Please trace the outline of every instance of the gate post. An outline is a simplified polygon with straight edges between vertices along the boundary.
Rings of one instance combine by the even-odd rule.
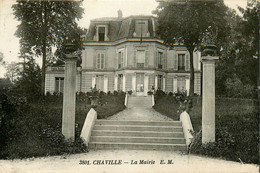
[[[66,54],[65,65],[64,87],[63,100],[63,104],[62,123],[62,133],[65,137],[65,139],[69,141],[74,142],[75,138],[75,115],[76,95],[76,69],[77,55],[71,54]]]
[[[215,142],[215,61],[219,59],[217,56],[213,56],[216,54],[212,54],[213,49],[208,48],[204,50],[208,51],[208,52],[204,52],[204,56],[202,56],[203,71],[203,79],[202,108],[202,143],[213,142]]]

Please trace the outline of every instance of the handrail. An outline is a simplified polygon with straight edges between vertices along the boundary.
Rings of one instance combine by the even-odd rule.
[[[82,138],[84,143],[85,143],[87,147],[88,146],[88,142],[89,143],[92,130],[95,124],[95,122],[97,118],[97,113],[92,107],[88,113],[83,126],[80,137]]]
[[[128,94],[126,92],[125,96],[125,100],[124,104],[127,108],[128,102]]]
[[[193,138],[192,132],[193,134],[193,129],[189,114],[185,111],[181,113],[180,118],[181,123],[182,121],[183,130],[186,141],[187,148],[189,146]]]

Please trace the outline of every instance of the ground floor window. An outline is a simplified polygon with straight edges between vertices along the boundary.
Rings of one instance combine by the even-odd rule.
[[[102,91],[104,90],[104,75],[97,75],[96,78],[96,89]]]
[[[119,91],[122,91],[123,89],[123,74],[119,74],[118,77],[118,87],[117,87]]]
[[[136,91],[139,92],[144,92],[144,74],[142,73],[137,73],[136,76]]]
[[[179,77],[177,80],[177,87],[178,91],[182,92],[186,90],[186,84],[185,77]]]
[[[161,90],[163,89],[163,76],[162,75],[158,75],[158,89]]]
[[[55,77],[55,92],[58,93],[63,93],[64,87],[64,77]]]

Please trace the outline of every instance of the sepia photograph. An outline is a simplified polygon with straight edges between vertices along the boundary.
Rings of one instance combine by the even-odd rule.
[[[259,59],[260,0],[0,0],[0,173],[184,173],[259,173],[259,133],[260,63]]]

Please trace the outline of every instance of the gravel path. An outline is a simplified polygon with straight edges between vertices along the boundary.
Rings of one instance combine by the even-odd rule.
[[[168,117],[161,114],[157,112],[152,108],[147,108],[133,107],[129,107],[131,108],[126,108],[126,109],[112,116],[107,118],[107,119],[112,120],[137,120],[154,121],[174,121]]]
[[[127,108],[124,110],[112,116],[107,118],[107,119],[112,120],[136,120],[155,121],[174,121],[168,117],[161,114],[153,109],[151,103],[151,97],[149,96],[147,97],[129,97],[128,104]]]

